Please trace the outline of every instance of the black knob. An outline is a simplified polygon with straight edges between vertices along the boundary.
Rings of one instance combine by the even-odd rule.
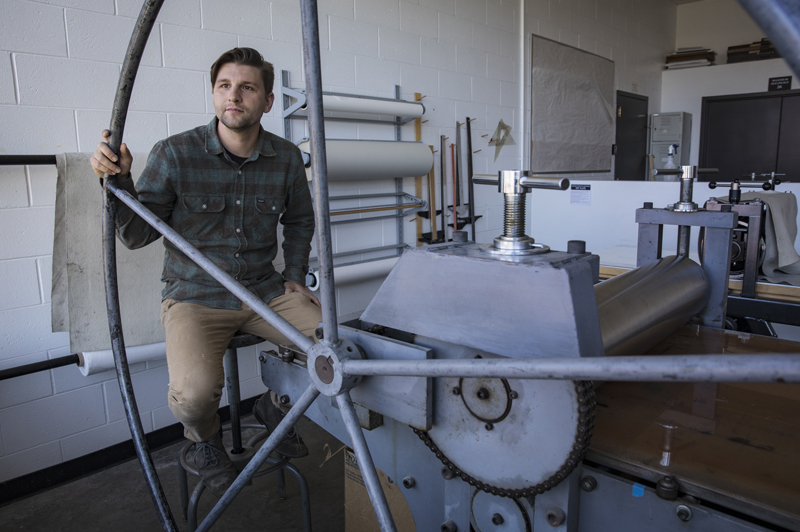
[[[496,526],[498,526],[504,523],[504,519],[501,514],[497,513],[495,513],[492,517],[491,522]]]

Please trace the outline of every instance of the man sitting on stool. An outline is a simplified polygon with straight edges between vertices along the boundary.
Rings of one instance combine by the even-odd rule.
[[[290,142],[264,130],[260,124],[261,115],[270,111],[274,101],[274,69],[255,49],[236,48],[221,55],[210,69],[215,118],[208,124],[164,139],[154,146],[135,188],[129,175],[133,157],[124,143],[117,158],[105,141],[100,143],[90,162],[97,175],[118,175],[120,185],[214,262],[311,339],[321,319],[319,301],[304,287],[311,241],[314,231],[313,209],[300,150]],[[196,443],[195,463],[206,487],[219,498],[238,475],[222,444],[218,409],[224,382],[223,355],[236,332],[254,334],[276,344],[290,343],[280,333],[165,239],[161,320],[166,332],[170,409],[185,428],[185,436]],[[117,224],[119,238],[129,249],[141,248],[162,235],[119,201]],[[284,415],[265,393],[254,405],[254,416],[272,432]],[[303,457],[309,452],[294,430],[275,450],[289,457]],[[277,222],[283,224],[285,270],[279,274],[271,264],[277,254]],[[102,133],[106,142],[110,134],[107,130]]]

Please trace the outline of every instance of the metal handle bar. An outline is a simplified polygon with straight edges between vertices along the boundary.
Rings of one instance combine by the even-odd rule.
[[[569,186],[569,179],[565,178],[561,178],[544,176],[520,176],[519,185],[526,188],[532,188],[556,190],[566,190]],[[499,179],[495,175],[487,174],[474,174],[473,179],[473,183],[477,184],[499,186]]]
[[[734,184],[740,188],[760,188],[766,191],[771,190],[777,185],[781,184],[780,180],[775,180],[774,184],[768,181],[761,183],[741,183],[737,181],[729,183],[720,183],[712,181],[708,185],[710,189],[721,188],[730,188],[734,187]]]
[[[682,175],[684,172],[683,168],[679,168],[675,169],[652,169],[652,175]],[[698,168],[697,171],[698,174],[715,174],[719,173],[719,168]]]

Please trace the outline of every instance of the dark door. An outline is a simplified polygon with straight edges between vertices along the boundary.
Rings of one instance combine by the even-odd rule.
[[[648,97],[621,91],[617,91],[615,176],[615,180],[645,180],[646,176],[648,119]]]
[[[800,181],[800,91],[775,92],[709,97],[703,98],[700,139],[699,167],[719,168],[719,175],[700,175],[701,180],[731,181],[735,179],[743,179],[753,173],[762,174],[773,172],[784,174],[780,179],[784,181]],[[765,180],[762,176],[756,180]]]

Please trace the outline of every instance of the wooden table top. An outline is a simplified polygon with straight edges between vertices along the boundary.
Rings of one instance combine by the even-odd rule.
[[[781,523],[800,521],[800,384],[700,383],[636,383],[606,382],[597,389],[596,424],[588,458],[602,462],[609,461],[662,475],[674,475],[682,485],[693,485],[712,500],[719,494],[718,500],[737,501],[744,507],[756,507],[778,516]],[[684,326],[652,349],[648,354],[713,354],[800,353],[800,343],[760,336],[695,326]]]

